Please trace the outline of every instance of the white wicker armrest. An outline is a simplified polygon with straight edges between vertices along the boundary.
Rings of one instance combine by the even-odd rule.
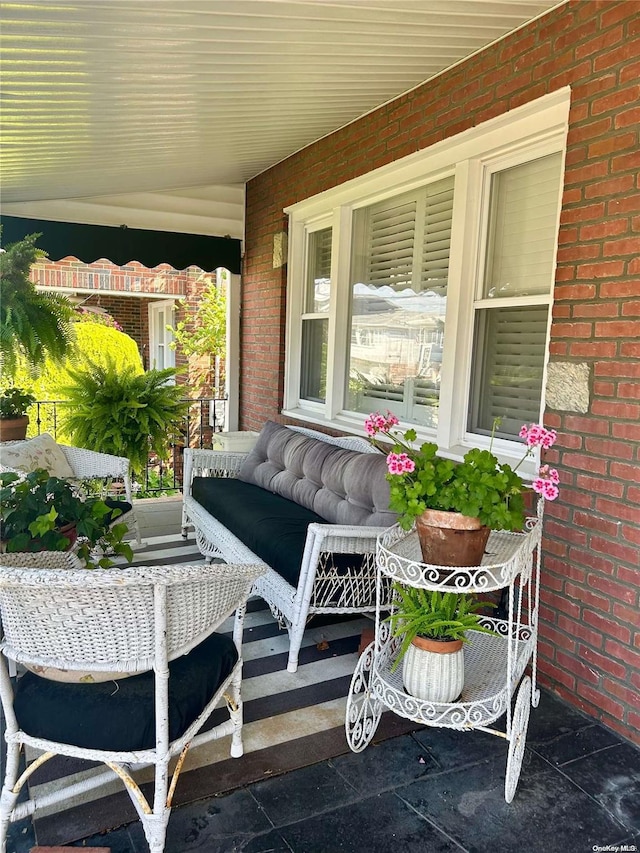
[[[130,503],[132,502],[132,491],[129,459],[127,458],[76,447],[64,445],[59,445],[78,479],[110,478],[123,479],[126,500]]]
[[[208,449],[185,448],[183,460],[183,496],[190,496],[193,477],[201,476],[231,478],[236,477],[244,461],[248,455],[248,452],[223,451]]]
[[[308,528],[308,533],[313,535],[317,550],[338,553],[362,553],[375,552],[378,535],[382,534],[387,528],[383,527],[376,527],[315,523],[311,523]]]

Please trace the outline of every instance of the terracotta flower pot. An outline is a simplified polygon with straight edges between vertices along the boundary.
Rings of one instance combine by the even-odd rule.
[[[68,544],[64,551],[70,551],[76,542],[78,535],[75,523],[70,523],[62,527],[58,528],[56,532],[64,536],[68,539]],[[33,547],[29,553],[36,553],[39,551],[46,551],[48,546],[42,545],[39,537],[34,537],[32,540]],[[6,553],[7,543],[3,539],[0,543],[0,553]]]
[[[403,658],[403,683],[408,693],[422,700],[443,703],[454,702],[460,695],[464,685],[464,652],[462,640],[442,641],[432,640],[418,636],[414,638]]]
[[[17,418],[0,418],[0,441],[9,441],[24,440],[26,437],[26,433],[29,421],[28,415]]]
[[[65,550],[67,551],[71,550],[77,539],[78,534],[77,529],[75,523],[70,523],[58,529],[58,532],[69,540],[69,544]]]
[[[416,519],[416,526],[424,563],[442,566],[480,566],[490,532],[489,528],[483,526],[478,519],[457,513],[429,509]]]

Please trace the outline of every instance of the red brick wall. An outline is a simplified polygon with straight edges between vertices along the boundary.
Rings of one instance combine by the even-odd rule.
[[[41,261],[33,266],[31,278],[38,284],[55,290],[62,287],[87,290],[106,291],[117,293],[143,293],[166,294],[168,297],[185,295],[186,289],[187,271],[177,271],[167,264],[162,264],[152,269],[148,269],[135,260],[120,268],[106,259],[87,264],[72,257],[57,261]]]
[[[444,74],[282,162],[248,183],[242,314],[241,427],[256,429],[268,418],[278,419],[282,401],[284,363],[285,271],[272,269],[273,235],[287,227],[282,208],[453,135],[568,84],[572,93],[551,344],[551,360],[588,363],[591,378],[589,411],[583,415],[549,410],[544,422],[560,432],[554,460],[562,476],[561,498],[548,506],[545,526],[539,668],[541,681],[584,710],[632,740],[640,742],[640,290],[639,232],[640,228],[639,153],[640,4],[634,0],[593,0],[565,4]]]

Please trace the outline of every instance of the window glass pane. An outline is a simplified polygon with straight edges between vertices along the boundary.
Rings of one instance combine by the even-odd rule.
[[[330,276],[331,270],[331,252],[332,228],[327,228],[317,231],[311,232],[308,237],[308,245],[307,278],[304,313],[321,313],[328,312],[331,280]]]
[[[453,177],[418,190],[354,212],[351,276],[350,332],[346,405],[349,410],[363,413],[376,409],[389,409],[403,420],[431,427],[437,425],[453,199]]]
[[[484,298],[548,294],[552,283],[555,252],[561,164],[561,155],[557,153],[493,174],[491,183],[489,228],[483,292]]]
[[[474,353],[478,356],[474,359],[475,371],[472,375],[470,432],[490,435],[495,417],[503,419],[495,435],[511,438],[517,437],[522,424],[539,421],[547,330],[548,310],[546,306],[499,307],[477,311],[476,320]]]
[[[326,401],[326,382],[328,319],[309,319],[303,320],[302,329],[301,386],[300,391],[300,398],[322,403]]]

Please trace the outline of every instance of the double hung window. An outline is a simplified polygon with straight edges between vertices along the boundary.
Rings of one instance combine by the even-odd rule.
[[[523,423],[538,421],[541,415],[556,252],[568,104],[567,94],[530,109],[519,119],[502,117],[498,127],[492,122],[459,140],[444,143],[291,208],[286,370],[284,411],[291,416],[360,432],[365,414],[377,410],[395,412],[403,426],[414,426],[423,440],[434,440],[454,457],[470,446],[486,446],[493,436],[503,454],[518,453],[518,433]]]
[[[354,211],[350,287],[350,328],[348,368],[349,382],[346,397],[346,410],[364,413],[382,407],[393,412],[403,421],[435,427],[438,416],[440,372],[443,348],[454,188],[454,177],[447,177],[406,194]]]
[[[474,335],[468,425],[470,433],[491,434],[495,420],[499,418],[498,434],[507,437],[517,436],[522,423],[539,421],[551,291],[553,278],[557,231],[557,220],[562,166],[560,152],[546,156],[489,174],[487,221],[484,243],[484,264],[474,305]]]

